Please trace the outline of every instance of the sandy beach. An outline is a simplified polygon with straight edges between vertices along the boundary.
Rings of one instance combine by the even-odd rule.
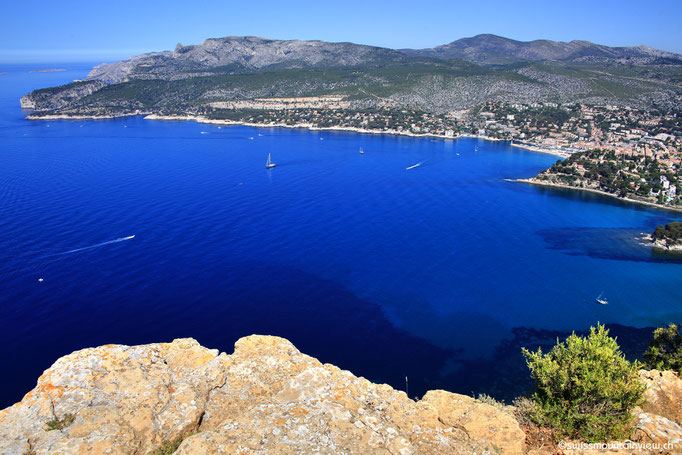
[[[567,158],[572,154],[569,152],[552,149],[548,149],[531,145],[525,144],[515,143],[511,143],[512,146],[521,148],[535,152],[549,154],[557,156],[563,158]]]

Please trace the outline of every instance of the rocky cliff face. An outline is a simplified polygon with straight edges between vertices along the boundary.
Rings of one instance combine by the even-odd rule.
[[[526,448],[524,432],[508,409],[482,403],[472,398],[443,391],[430,391],[418,402],[389,386],[376,384],[301,353],[288,340],[266,336],[251,336],[239,340],[232,355],[201,347],[194,339],[180,339],[173,342],[130,347],[113,345],[81,350],[61,358],[39,378],[37,386],[15,405],[0,412],[0,453],[9,455],[38,454],[134,454],[159,453],[196,454],[265,454],[338,453],[361,454],[541,454],[546,452]],[[672,420],[679,419],[680,380],[675,374],[648,372],[642,376],[649,385],[650,407],[641,410],[642,431],[655,440],[677,438],[682,449],[682,433]]]
[[[80,81],[57,87],[33,91],[20,99],[21,109],[32,109],[40,111],[50,111],[73,105],[77,101],[106,86],[105,82],[98,80],[88,80],[86,81]]]
[[[119,82],[133,78],[169,78],[179,72],[194,71],[199,75],[208,69],[218,68],[226,72],[256,71],[268,68],[306,68],[352,66],[401,61],[406,60],[406,56],[395,50],[351,43],[336,43],[320,41],[276,40],[246,36],[207,39],[202,44],[185,46],[178,44],[173,52],[164,52],[141,55],[121,62],[100,65],[91,71],[88,77],[113,82]]]
[[[170,57],[173,52],[167,51],[142,54],[131,57],[122,61],[113,63],[103,63],[94,67],[87,76],[91,79],[97,79],[109,83],[126,81],[128,74],[134,71],[137,65],[143,62],[147,62],[148,67],[152,62],[164,60],[164,57]]]

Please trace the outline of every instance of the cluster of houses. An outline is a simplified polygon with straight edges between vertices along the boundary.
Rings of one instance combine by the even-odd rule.
[[[650,156],[674,169],[682,163],[682,112],[668,113],[660,113],[624,107],[608,106],[587,106],[583,105],[561,106],[554,104],[531,104],[527,105],[496,103],[487,103],[472,119],[479,134],[524,142],[537,147],[571,152],[594,149],[612,150],[617,154],[633,156]]]
[[[658,194],[654,194],[658,196],[661,195],[666,198],[667,202],[674,200],[677,194],[677,186],[671,183],[666,176],[660,176],[661,189]]]
[[[597,149],[613,152],[630,160],[652,158],[665,169],[677,172],[682,164],[682,111],[665,113],[634,109],[630,107],[544,104],[509,104],[491,101],[476,109],[438,113],[427,112],[417,109],[388,106],[366,109],[350,109],[347,100],[340,96],[322,96],[320,97],[277,99],[262,99],[239,102],[247,105],[213,106],[215,115],[225,112],[244,112],[242,121],[264,124],[296,124],[321,127],[348,127],[398,133],[429,134],[455,138],[462,134],[476,134],[484,137],[513,141],[529,146],[554,151],[566,156],[576,152]],[[672,185],[667,191],[676,191]]]

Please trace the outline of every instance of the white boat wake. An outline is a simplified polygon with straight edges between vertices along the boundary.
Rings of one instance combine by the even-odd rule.
[[[96,248],[110,244],[118,243],[124,241],[132,239],[136,236],[132,235],[130,236],[124,237],[109,241],[100,243],[93,245],[70,250],[63,252],[52,254],[45,256],[46,257],[56,256],[69,254],[77,252]]]
[[[420,162],[411,166],[407,167],[406,170],[408,170],[416,168],[422,165],[425,162],[421,161],[423,162]]]

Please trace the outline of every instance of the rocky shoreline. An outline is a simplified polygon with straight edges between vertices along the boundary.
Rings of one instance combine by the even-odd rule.
[[[131,113],[127,113],[104,115],[87,115],[65,114],[49,114],[37,116],[32,115],[28,115],[26,119],[35,121],[40,120],[106,120],[136,116],[141,115],[148,115],[145,113],[140,111],[136,111]]]
[[[510,181],[535,185],[542,186],[566,189],[588,192],[605,196],[630,203],[648,206],[675,212],[682,212],[682,208],[668,206],[646,201],[623,197],[610,193],[604,191],[591,188],[580,188],[568,185],[561,184],[539,180],[534,178],[529,178],[525,179],[507,179]]]
[[[666,241],[662,240],[657,240],[652,237],[654,236],[649,236],[649,239],[652,243],[652,247],[668,251],[682,252],[682,244],[677,244],[669,245]]]

